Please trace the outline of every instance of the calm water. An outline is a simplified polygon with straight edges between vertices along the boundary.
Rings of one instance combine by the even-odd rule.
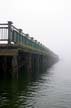
[[[70,65],[71,63],[67,61],[62,60],[60,61],[45,72],[42,74],[38,75],[38,74],[33,78],[30,76],[29,78],[25,78],[22,80],[0,80],[0,108],[71,108],[71,65]]]

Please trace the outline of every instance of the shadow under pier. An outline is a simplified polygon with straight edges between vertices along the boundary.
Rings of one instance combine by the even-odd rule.
[[[37,53],[33,51],[29,51],[27,48],[27,50],[20,48],[16,46],[11,46],[3,45],[5,46],[1,46],[0,49],[0,78],[5,78],[3,79],[7,78],[12,79],[10,78],[14,79],[12,78],[18,79],[22,76],[24,76],[24,74],[28,74],[30,78],[32,74],[33,76],[36,75],[38,76],[38,74],[43,72],[43,71],[47,70],[47,68],[51,66],[53,64],[54,64],[55,61],[54,58],[48,55],[40,54],[42,53]],[[19,71],[20,69],[24,71]]]

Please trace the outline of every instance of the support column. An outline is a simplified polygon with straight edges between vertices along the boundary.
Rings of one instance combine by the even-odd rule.
[[[15,76],[18,80],[18,60],[17,56],[13,56],[12,59],[12,71],[13,69],[12,73],[12,77],[15,78]]]
[[[27,55],[27,72],[30,72],[31,74],[32,70],[32,54],[31,53]]]
[[[33,55],[34,59],[34,71],[35,73],[39,73],[39,59],[40,55],[36,54]]]

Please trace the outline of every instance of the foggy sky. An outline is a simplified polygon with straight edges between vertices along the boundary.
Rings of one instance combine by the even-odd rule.
[[[71,53],[70,49],[71,41],[71,1],[69,0],[0,0],[0,22],[2,22],[13,21],[14,25],[19,28],[22,28],[24,33],[29,33],[30,36],[32,36],[39,41],[45,45],[56,53],[62,56],[62,57],[66,55],[70,55]]]

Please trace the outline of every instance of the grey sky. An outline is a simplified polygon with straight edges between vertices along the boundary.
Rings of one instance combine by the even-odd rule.
[[[25,33],[28,33],[36,39],[41,42],[48,47],[58,54],[60,54],[62,57],[65,54],[71,54],[70,48],[71,38],[71,1],[69,0],[0,0],[0,22],[7,22],[9,20],[13,21],[15,26],[19,28],[22,28]]]

